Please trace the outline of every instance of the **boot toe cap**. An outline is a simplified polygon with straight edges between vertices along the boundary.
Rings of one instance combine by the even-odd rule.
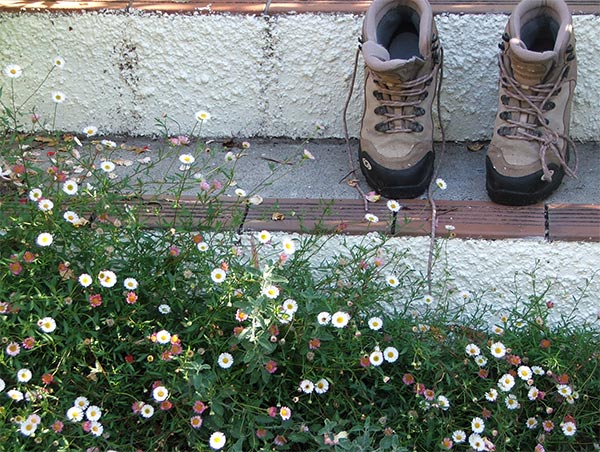
[[[431,150],[421,159],[415,164],[409,167],[400,169],[390,169],[380,164],[376,161],[367,153],[363,151],[359,151],[360,167],[368,182],[378,192],[385,197],[397,199],[418,197],[426,191],[430,182],[433,173],[434,159],[434,154]]]

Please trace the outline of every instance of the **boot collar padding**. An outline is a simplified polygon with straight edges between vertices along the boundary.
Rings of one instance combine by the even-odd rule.
[[[431,54],[431,38],[433,26],[433,15],[431,7],[427,0],[374,0],[367,11],[364,21],[363,28],[363,33],[364,41],[372,41],[377,44],[377,26],[386,13],[397,7],[408,7],[414,10],[420,16],[419,31],[419,49],[422,56],[427,59]]]

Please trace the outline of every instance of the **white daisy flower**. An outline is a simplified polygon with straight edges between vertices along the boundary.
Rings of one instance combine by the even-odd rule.
[[[133,278],[129,277],[131,278],[126,278],[123,283],[125,288],[129,290],[136,290],[138,287],[138,281],[134,278]]]
[[[294,241],[289,237],[285,237],[282,241],[282,245],[284,254],[289,255],[293,255],[296,249]]]
[[[103,431],[104,431],[103,426],[100,422],[96,421],[92,421],[90,424],[90,433],[95,436],[98,437],[102,435]]]
[[[375,215],[371,213],[367,213],[364,217],[369,223],[377,223],[379,222],[379,218]]]
[[[37,424],[31,422],[25,421],[20,426],[20,433],[24,435],[25,436],[32,436],[35,432],[37,428]]]
[[[528,395],[527,395],[529,400],[533,401],[537,399],[539,395],[539,391],[537,387],[533,386],[531,387],[530,387],[528,391]]]
[[[211,114],[209,112],[203,111],[202,110],[195,113],[195,117],[196,121],[200,122],[209,120],[211,118]]]
[[[17,373],[17,381],[23,383],[25,383],[32,379],[32,373],[29,369],[25,368],[22,368],[24,369],[20,369]]]
[[[314,391],[315,387],[314,383],[307,379],[305,379],[301,381],[299,385],[299,389],[306,394],[310,394]]]
[[[268,243],[271,239],[271,235],[269,231],[263,230],[261,231],[260,231],[257,238],[258,238],[259,242],[263,243],[264,244]]]
[[[496,401],[498,396],[498,392],[495,388],[491,388],[490,390],[485,393],[485,399],[491,402],[495,402]]]
[[[166,330],[160,330],[160,331],[156,333],[156,341],[160,344],[166,344],[170,343],[172,335]]]
[[[523,365],[518,367],[517,372],[518,377],[525,381],[529,380],[533,377],[533,373],[530,367]]]
[[[35,202],[39,202],[43,195],[42,191],[38,188],[34,188],[29,192],[28,196],[30,200]]]
[[[369,360],[372,365],[375,366],[380,366],[383,362],[384,361],[383,357],[383,353],[379,350],[374,350],[369,356]]]
[[[37,245],[42,247],[46,247],[51,245],[53,242],[53,236],[49,233],[45,233],[45,232],[39,234],[36,240]]]
[[[171,307],[168,305],[166,304],[162,304],[158,306],[158,312],[164,315],[169,314],[171,311]]]
[[[54,66],[62,69],[65,65],[65,60],[60,56],[55,56],[53,60],[53,64]]]
[[[195,162],[195,158],[193,155],[189,154],[182,154],[179,156],[179,160],[182,164],[187,165],[191,165]]]
[[[383,354],[384,359],[388,362],[391,363],[395,362],[398,358],[399,357],[399,353],[397,349],[393,346],[389,346],[384,349]]]
[[[212,433],[209,439],[209,446],[214,450],[219,450],[223,448],[225,446],[226,442],[226,435],[221,432],[215,432],[213,433]]]
[[[88,274],[84,273],[79,276],[78,280],[81,286],[86,287],[90,286],[92,284],[93,280],[91,276]]]
[[[56,324],[55,320],[51,317],[45,317],[37,321],[37,323],[38,327],[45,333],[52,333],[56,328]]]
[[[93,405],[90,405],[86,410],[85,414],[86,418],[90,421],[98,421],[101,417],[102,413],[101,409],[97,406]]]
[[[536,417],[529,417],[526,421],[526,426],[527,428],[532,430],[536,428],[538,425],[538,421]]]
[[[572,436],[576,434],[577,428],[575,423],[571,421],[567,421],[569,422],[564,422],[560,425],[564,435],[567,436]]]
[[[472,344],[468,344],[465,348],[465,351],[468,356],[475,357],[479,356],[481,352],[479,347],[475,344],[471,343]]]
[[[111,288],[116,284],[117,280],[116,274],[113,272],[109,270],[104,270],[98,273],[98,279],[100,283],[100,285],[106,288]]]
[[[226,352],[219,354],[218,360],[218,364],[221,368],[226,369],[230,368],[233,364],[234,360],[232,355]]]
[[[466,433],[462,430],[457,430],[453,432],[452,437],[453,441],[456,443],[462,443],[466,441]]]
[[[502,342],[494,342],[496,343],[492,343],[490,347],[490,351],[493,356],[497,358],[503,358],[506,354],[506,348]]]
[[[97,134],[98,130],[97,127],[93,126],[86,126],[85,128],[84,126],[83,133],[88,136],[86,137],[91,137]]]
[[[440,408],[445,411],[449,409],[450,407],[450,403],[447,397],[443,395],[439,395],[437,398],[437,403]]]
[[[54,205],[52,201],[48,199],[41,199],[38,203],[38,207],[41,211],[45,212],[49,212],[53,209]]]
[[[431,305],[435,301],[434,297],[430,294],[426,294],[423,298],[423,302],[428,305]]]
[[[435,182],[436,186],[442,190],[446,190],[447,189],[447,185],[445,181],[443,179],[439,178],[437,178]]]
[[[109,140],[104,139],[100,142],[104,147],[108,148],[113,149],[117,147],[117,146],[116,142]]]
[[[393,288],[397,287],[399,285],[399,281],[396,275],[392,274],[388,274],[386,277],[386,282],[388,285],[389,286]]]
[[[292,315],[296,313],[298,309],[298,305],[296,301],[292,299],[288,299],[283,302],[283,303],[282,307],[285,312],[290,315]]]
[[[511,390],[515,384],[515,380],[513,376],[509,374],[505,374],[499,379],[498,384],[498,386],[502,391],[507,392]]]
[[[5,389],[6,385],[4,380],[0,378],[0,392],[1,392]]]
[[[475,433],[474,433],[469,436],[469,444],[472,449],[478,452],[483,451],[487,449],[486,445],[483,439],[479,434]]]
[[[226,280],[226,272],[220,268],[215,268],[211,273],[211,277],[212,281],[219,284]]]
[[[24,396],[23,392],[20,391],[15,389],[10,389],[12,390],[7,391],[7,396],[14,401],[18,401],[17,402],[24,400]]]
[[[475,433],[482,433],[485,429],[485,423],[483,419],[479,417],[474,417],[471,422],[471,430]]]
[[[331,318],[331,324],[335,327],[340,329],[346,327],[349,322],[351,316],[347,313],[342,311],[337,311],[339,312],[334,313],[332,317]]]
[[[323,326],[327,325],[330,323],[331,319],[331,315],[329,312],[323,311],[324,312],[320,312],[317,317],[318,323]]]
[[[153,397],[156,402],[161,402],[167,399],[169,395],[169,392],[167,388],[163,386],[157,386],[157,387],[153,389]]]
[[[545,370],[542,367],[538,366],[532,366],[531,369],[534,374],[539,376],[543,376],[545,374]]]
[[[379,317],[373,317],[368,320],[368,325],[371,330],[376,331],[380,330],[382,328],[383,324],[383,320]]]
[[[239,197],[246,197],[247,195],[246,191],[240,188],[238,188],[233,192]]]
[[[145,418],[149,418],[153,416],[154,412],[154,410],[153,406],[148,404],[144,404],[141,408],[140,412],[141,416]]]
[[[115,164],[111,161],[102,161],[100,165],[101,168],[104,172],[109,173],[110,173],[115,170]]]
[[[74,402],[74,406],[79,408],[83,411],[87,409],[90,404],[88,399],[83,396],[81,396],[76,398]]]
[[[558,394],[564,397],[567,397],[572,395],[572,388],[569,386],[564,384],[560,384],[556,386]]]
[[[66,221],[72,224],[75,224],[79,222],[80,218],[78,214],[72,211],[68,211],[64,212],[63,217]]]
[[[475,357],[474,360],[479,367],[484,367],[486,366],[488,361],[486,357],[482,355],[479,355]]]
[[[387,203],[387,208],[392,212],[398,212],[402,207],[397,201],[393,200],[388,200]]]
[[[17,78],[21,76],[22,74],[22,69],[19,65],[13,64],[8,64],[4,69],[4,73],[7,77],[12,78]]]
[[[322,394],[326,393],[329,389],[329,383],[327,379],[323,378],[322,378],[315,383],[315,387],[314,389],[317,394]]]
[[[82,409],[76,406],[72,406],[74,407],[69,408],[66,414],[67,419],[73,422],[80,422],[83,418],[84,414]]]
[[[202,252],[204,252],[208,251],[209,247],[209,246],[206,242],[202,241],[197,244],[197,249]]]
[[[277,287],[273,285],[269,285],[269,286],[264,287],[261,292],[265,296],[270,299],[276,299],[279,295],[280,291]]]
[[[65,94],[59,91],[56,91],[52,93],[52,98],[55,103],[63,103],[66,98]]]
[[[519,408],[521,406],[517,398],[514,394],[510,394],[505,398],[505,403],[506,407],[510,410],[515,410]]]

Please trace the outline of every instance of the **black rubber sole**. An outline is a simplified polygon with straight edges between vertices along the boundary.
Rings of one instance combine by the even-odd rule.
[[[434,156],[433,152],[429,152],[426,156],[413,167],[402,170],[391,170],[380,165],[376,162],[365,152],[359,150],[359,159],[361,170],[367,181],[370,186],[383,196],[390,199],[407,199],[419,197],[426,191],[429,185],[433,174],[434,160]]]
[[[549,167],[553,172],[552,182],[548,182],[542,181],[543,172],[539,171],[533,174],[518,178],[512,178],[499,174],[494,168],[489,158],[486,158],[486,188],[488,195],[492,201],[498,204],[513,206],[524,206],[538,203],[549,197],[561,184],[565,174],[564,170],[560,167],[551,164]]]

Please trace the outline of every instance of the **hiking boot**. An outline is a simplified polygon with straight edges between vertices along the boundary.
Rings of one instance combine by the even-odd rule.
[[[361,169],[369,184],[387,198],[413,198],[419,196],[427,189],[432,176],[434,163],[432,105],[436,92],[438,72],[441,64],[441,48],[430,5],[426,0],[374,0],[366,13],[363,26],[362,53],[365,64],[365,104],[360,135],[359,158]]]
[[[500,70],[498,113],[495,121],[493,135],[486,158],[486,188],[491,199],[497,203],[511,205],[526,205],[538,202],[546,198],[560,185],[565,173],[574,177],[574,171],[568,167],[569,156],[574,153],[573,143],[568,136],[573,93],[575,88],[577,71],[572,20],[567,5],[561,0],[524,0],[517,5],[508,22],[500,48],[499,62]]]

